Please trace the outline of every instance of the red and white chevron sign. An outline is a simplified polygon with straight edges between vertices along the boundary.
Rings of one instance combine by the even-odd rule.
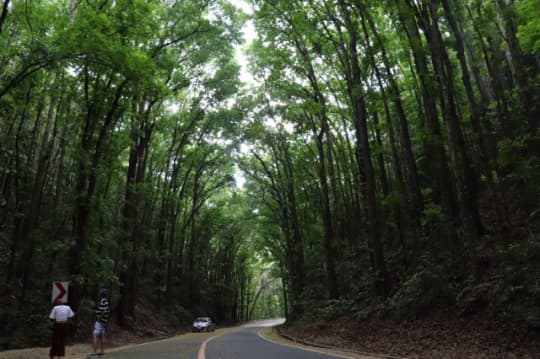
[[[55,281],[52,286],[52,303],[55,303],[58,299],[62,303],[67,303],[68,297],[68,290],[69,282],[65,282]]]

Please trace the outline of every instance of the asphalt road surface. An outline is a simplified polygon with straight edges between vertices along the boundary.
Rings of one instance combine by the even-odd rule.
[[[339,357],[270,342],[259,336],[258,332],[260,328],[280,324],[278,320],[256,322],[236,328],[219,329],[212,333],[192,333],[169,339],[130,347],[108,352],[101,358],[108,359],[335,359]]]

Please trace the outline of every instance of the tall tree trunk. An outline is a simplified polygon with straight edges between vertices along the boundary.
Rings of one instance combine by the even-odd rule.
[[[122,326],[126,326],[128,316],[134,316],[130,306],[131,302],[130,296],[131,290],[130,286],[131,282],[131,277],[138,274],[132,273],[134,258],[135,256],[132,238],[134,223],[137,219],[137,210],[135,198],[135,189],[137,169],[137,161],[138,133],[139,129],[138,124],[133,121],[131,131],[131,146],[127,172],[122,219],[122,230],[123,230],[121,242],[122,254],[121,267],[122,269],[119,276],[120,286],[117,313],[118,324]]]
[[[318,172],[321,189],[323,212],[324,241],[325,249],[326,266],[329,294],[330,298],[335,299],[339,297],[339,291],[335,265],[335,235],[333,225],[327,173],[327,161],[324,143],[326,141],[330,141],[326,99],[322,92],[310,58],[306,48],[299,40],[296,40],[296,45],[305,63],[308,79],[312,88],[314,100],[320,105],[320,111],[319,115],[321,123],[319,130],[313,125],[313,130],[318,152]]]
[[[451,6],[449,0],[442,0],[445,16],[449,23],[455,38],[456,51],[461,69],[461,76],[469,104],[470,112],[470,121],[473,129],[474,137],[474,142],[478,147],[476,152],[479,154],[479,158],[476,162],[478,166],[481,166],[483,174],[487,176],[491,176],[491,169],[489,164],[488,151],[488,134],[484,130],[482,124],[483,120],[482,116],[483,112],[474,94],[469,68],[466,57],[466,52],[462,32],[456,20]]]
[[[447,223],[447,227],[451,237],[455,240],[456,235],[453,223],[457,214],[457,205],[454,198],[455,189],[453,180],[448,165],[447,156],[444,147],[433,90],[435,86],[434,80],[430,74],[419,30],[415,21],[410,12],[415,7],[408,0],[406,5],[396,0],[396,4],[399,10],[400,20],[407,34],[413,55],[417,74],[419,79],[425,120],[424,124],[427,135],[424,141],[424,153],[427,159],[432,180],[432,196],[434,203],[441,204],[442,210]],[[403,7],[408,5],[408,9]]]
[[[380,174],[379,175],[381,186],[382,191],[385,198],[388,197],[390,191],[389,188],[389,183],[383,151],[384,148],[382,139],[378,113],[376,111],[373,115],[373,121],[375,129],[374,128],[375,134],[375,138],[377,146],[377,154],[376,156]]]
[[[118,118],[117,112],[124,89],[129,81],[125,80],[116,87],[105,114],[98,111],[97,104],[102,101],[100,94],[94,93],[91,100],[89,90],[90,82],[89,78],[90,74],[85,69],[85,82],[84,86],[87,105],[84,126],[79,151],[80,160],[78,168],[75,189],[76,198],[74,200],[75,206],[72,233],[75,239],[75,244],[71,250],[69,272],[74,277],[79,276],[82,271],[81,264],[88,241],[88,227],[95,193],[99,178],[98,173],[99,164],[105,151],[106,141],[110,131]],[[82,297],[83,289],[82,285],[75,285],[70,288],[70,301],[76,309]],[[94,92],[97,92],[100,86],[96,79]],[[109,80],[107,89],[112,88]],[[99,131],[95,130],[99,125]]]
[[[484,23],[478,24],[470,6],[467,6],[466,8],[480,44],[480,48],[484,64],[488,75],[490,88],[489,98],[486,101],[486,108],[488,108],[491,97],[495,97],[497,108],[496,114],[497,114],[499,124],[502,128],[502,132],[506,135],[510,135],[515,131],[510,126],[509,121],[510,117],[508,104],[504,93],[502,79],[501,81],[502,72],[498,65],[499,61],[489,54],[490,46],[492,49],[496,48],[489,32],[484,33],[483,28]],[[477,83],[481,83],[479,74],[475,74]],[[478,17],[481,18],[480,14],[481,10],[476,8]],[[469,49],[470,54],[474,53],[473,49]],[[496,149],[493,149],[493,153],[496,153]]]
[[[51,127],[54,120],[55,107],[56,105],[55,100],[51,97],[49,108],[43,132],[41,144],[38,156],[36,173],[28,207],[25,211],[25,213],[18,239],[23,245],[23,252],[20,261],[20,271],[22,274],[22,291],[20,301],[24,304],[26,290],[29,286],[29,279],[33,270],[33,258],[35,246],[34,239],[32,233],[38,222],[39,210],[41,206],[45,182],[48,172],[54,139],[51,135]]]
[[[291,248],[292,252],[290,255],[293,261],[292,274],[291,272],[295,306],[295,312],[299,314],[303,312],[301,301],[301,295],[305,285],[304,262],[304,248],[302,235],[298,218],[296,194],[293,165],[291,160],[289,151],[284,140],[280,139],[284,159],[283,164],[286,175],[287,187],[287,201],[288,213],[287,217],[291,224],[292,229]]]
[[[496,0],[504,25],[503,37],[508,45],[509,54],[517,85],[519,90],[519,94],[524,113],[526,116],[528,124],[528,129],[531,134],[536,134],[538,130],[538,122],[540,118],[540,106],[535,99],[532,85],[530,83],[526,72],[525,59],[518,42],[517,33],[517,27],[514,20],[515,17],[514,0],[509,3],[505,0]]]
[[[362,82],[360,65],[358,59],[356,27],[351,20],[348,6],[343,1],[339,1],[341,10],[349,36],[348,49],[348,63],[351,68],[345,69],[348,74],[346,75],[348,92],[352,106],[356,132],[357,145],[362,162],[362,167],[365,173],[365,186],[368,232],[374,263],[374,275],[375,287],[377,294],[382,295],[388,294],[390,287],[390,281],[386,266],[381,238],[381,233],[377,207],[375,175],[371,157],[371,150],[369,142],[367,122],[367,113],[365,101],[362,91]]]
[[[323,213],[324,239],[325,249],[326,265],[329,295],[330,299],[335,299],[339,297],[339,293],[335,265],[335,239],[334,226],[332,217],[329,190],[326,165],[327,161],[324,146],[324,141],[328,141],[328,129],[324,99],[322,97],[322,93],[318,99],[323,109],[321,116],[322,126],[321,131],[317,134],[316,139],[319,158],[318,169],[318,173],[320,182],[323,208]]]
[[[471,167],[469,158],[461,128],[459,116],[457,111],[458,105],[454,83],[453,70],[445,48],[438,24],[438,6],[439,0],[431,0],[430,15],[426,12],[423,20],[426,24],[430,21],[429,16],[431,16],[431,23],[427,32],[432,54],[433,66],[437,75],[441,91],[441,107],[443,111],[443,116],[449,130],[449,137],[456,182],[461,221],[464,229],[464,236],[474,257],[475,247],[481,233],[481,225],[477,201],[477,180]]]
[[[2,33],[2,29],[5,21],[7,17],[9,9],[9,4],[10,0],[5,0],[3,1],[2,10],[0,14],[0,34]]]
[[[22,154],[21,143],[23,135],[23,130],[27,117],[27,111],[30,106],[30,102],[33,92],[33,86],[30,86],[26,94],[25,103],[20,113],[18,124],[15,132],[14,151],[14,164],[15,170],[12,176],[13,186],[13,190],[11,194],[11,198],[13,205],[18,214],[23,212],[22,190],[22,165],[21,161]],[[14,221],[14,226],[13,237],[9,255],[7,280],[9,284],[14,279],[18,277],[17,259],[19,254],[21,244],[16,235],[21,232],[22,220],[18,215]]]
[[[198,284],[199,276],[199,269],[195,266],[197,250],[199,245],[197,221],[198,219],[198,212],[200,197],[200,183],[204,167],[200,166],[196,171],[194,176],[191,200],[190,229],[190,235],[188,247],[187,257],[188,273],[190,273],[188,288],[188,293],[191,303],[198,303],[199,297],[199,288]]]
[[[135,308],[137,296],[137,279],[140,271],[138,266],[142,228],[142,214],[144,203],[144,195],[141,191],[141,186],[144,182],[146,166],[147,151],[151,136],[153,127],[149,122],[149,116],[153,103],[148,103],[146,99],[142,99],[134,110],[135,116],[133,120],[131,131],[131,147],[127,171],[122,224],[123,229],[122,250],[122,258],[123,268],[120,274],[120,295],[118,307],[118,321],[120,325],[125,325],[127,316],[135,317]]]
[[[396,180],[398,184],[399,189],[403,194],[407,195],[409,192],[407,186],[406,188],[401,163],[402,161],[397,149],[395,130],[393,120],[388,102],[386,91],[383,84],[380,74],[378,70],[376,70],[376,76],[380,91],[381,91],[383,106],[387,124],[388,132],[389,139],[392,156],[392,162],[395,173]]]
[[[362,19],[362,26],[368,45],[370,42],[370,36],[365,24],[366,19],[370,29],[373,34],[378,47],[381,52],[384,67],[386,71],[386,75],[390,88],[391,99],[393,103],[398,120],[399,127],[400,141],[401,142],[407,170],[408,178],[411,188],[411,193],[413,205],[414,217],[419,217],[423,210],[423,198],[420,187],[416,162],[413,152],[408,122],[401,98],[399,87],[395,78],[382,36],[380,34],[370,13],[362,2],[358,1]],[[379,80],[379,85],[382,86],[378,66],[370,52],[370,60]]]

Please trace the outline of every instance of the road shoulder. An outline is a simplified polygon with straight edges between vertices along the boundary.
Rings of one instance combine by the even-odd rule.
[[[350,359],[399,359],[392,357],[382,356],[345,350],[338,348],[324,347],[310,343],[302,342],[293,338],[281,335],[276,327],[267,327],[259,330],[258,333],[260,337],[275,344],[296,347],[305,350],[328,354]]]

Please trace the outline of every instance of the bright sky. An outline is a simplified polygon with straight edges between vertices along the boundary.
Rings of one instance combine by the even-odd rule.
[[[242,68],[240,76],[240,80],[247,85],[252,85],[256,84],[256,82],[248,70],[248,62],[246,57],[243,52],[243,46],[239,46],[235,48],[236,53],[236,57],[238,62]],[[253,22],[249,19],[245,24],[242,30],[243,36],[245,42],[244,46],[250,43],[257,36],[255,28]],[[228,0],[232,5],[240,9],[249,15],[253,14],[253,10],[251,7],[246,1],[242,0]]]
[[[248,66],[248,61],[243,51],[243,47],[250,43],[257,35],[253,22],[249,19],[245,24],[242,30],[243,36],[245,43],[243,46],[237,46],[235,50],[235,56],[241,68],[240,80],[248,86],[257,84],[255,80],[249,71]],[[254,12],[251,7],[245,0],[229,0],[230,3],[241,10],[250,15]],[[239,188],[243,188],[246,180],[242,172],[237,168],[234,175],[236,183]],[[248,152],[246,145],[242,144],[241,147],[241,152]]]

